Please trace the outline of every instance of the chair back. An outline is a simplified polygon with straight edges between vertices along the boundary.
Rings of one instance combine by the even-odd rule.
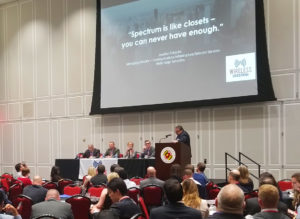
[[[10,188],[9,181],[6,179],[8,178],[1,177],[1,179],[0,183],[2,187],[6,193],[9,191],[9,186]]]
[[[17,198],[21,193],[22,195],[23,189],[23,188],[21,184],[16,184],[12,185],[9,189],[8,198],[13,204]]]
[[[258,190],[254,190],[248,193],[245,193],[245,200],[252,198],[254,198],[258,197]]]
[[[32,205],[33,203],[31,198],[27,196],[23,195],[19,195],[17,198],[15,204],[16,204],[15,208],[16,207],[18,211],[22,218],[23,219],[30,219],[31,217]]]
[[[61,179],[60,181],[59,179],[58,186],[58,192],[59,190],[60,194],[63,194],[64,190],[64,189],[67,185],[74,184],[74,182],[72,180],[68,179]]]
[[[31,218],[33,219],[61,219],[55,216],[50,214],[43,214],[43,215],[37,217]]]
[[[132,181],[136,183],[136,185],[140,185],[140,183],[143,179],[144,181],[144,178],[138,177],[134,177],[129,180]]]
[[[43,186],[43,187],[49,190],[51,189],[55,189],[58,190],[58,187],[56,183],[52,182],[47,182],[41,186]]]
[[[64,188],[64,194],[72,196],[75,195],[81,194],[81,188],[79,186],[73,185],[69,185],[65,187]]]
[[[281,179],[278,183],[278,186],[281,191],[285,191],[293,188],[292,183],[290,179],[284,179],[282,181]]]
[[[106,186],[102,185],[98,185],[100,186],[93,186],[88,189],[88,194],[89,192],[90,196],[100,197],[102,192],[105,187],[106,189]]]
[[[66,199],[66,202],[70,204],[72,208],[73,216],[74,214],[74,219],[89,219],[89,213],[91,202],[92,201],[88,198],[84,196],[80,195],[76,195]]]
[[[8,173],[3,173],[5,174],[2,174],[1,178],[4,178],[8,180],[6,181],[10,184],[8,185],[11,186],[13,185],[13,179],[14,179],[12,175]]]
[[[140,196],[141,192],[139,188],[133,187],[131,188],[129,188],[128,191],[128,196],[136,202],[137,205],[138,203],[138,197]]]
[[[143,197],[139,196],[138,199],[138,203],[140,208],[143,213],[143,216],[146,218],[144,219],[148,219],[150,218],[149,215],[146,205],[144,201]]]
[[[142,193],[144,200],[145,203],[148,207],[153,206],[160,206],[162,204],[163,192],[162,188],[158,186],[154,185],[151,185],[147,186],[142,189]]]
[[[124,156],[124,155],[120,153],[119,156],[119,158],[123,158]]]

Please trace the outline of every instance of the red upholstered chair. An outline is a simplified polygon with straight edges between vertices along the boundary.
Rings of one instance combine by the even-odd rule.
[[[142,189],[142,194],[146,205],[149,209],[149,207],[158,206],[162,205],[163,191],[161,187],[154,185],[151,185],[147,186]]]
[[[49,190],[51,189],[55,189],[58,190],[58,187],[56,183],[52,182],[45,182],[47,183],[43,184],[43,187]]]
[[[145,219],[145,218],[142,213],[137,213],[139,214],[136,214],[129,219]]]
[[[58,192],[59,190],[60,194],[63,194],[64,190],[64,187],[68,186],[66,185],[74,184],[74,182],[72,180],[68,179],[61,179],[58,183]]]
[[[119,156],[119,158],[123,158],[124,156],[124,155],[120,153]]]
[[[128,196],[136,202],[137,205],[138,203],[138,197],[140,196],[141,192],[139,188],[133,187],[131,188],[129,188],[128,191]]]
[[[22,194],[23,190],[23,186],[20,184],[16,184],[12,185],[9,189],[8,198],[12,203],[14,203],[19,195]]]
[[[278,186],[281,191],[285,191],[293,188],[292,183],[290,179],[284,179],[282,181],[281,179],[278,183]]]
[[[22,219],[30,219],[31,217],[32,205],[33,203],[31,199],[27,196],[23,195],[19,195],[16,200],[15,205],[19,213],[22,217]]]
[[[145,219],[149,219],[150,218],[149,215],[146,205],[143,198],[140,196],[139,195],[138,202],[139,206],[141,210],[143,213],[143,215]]]
[[[4,178],[8,180],[6,181],[10,184],[8,185],[11,186],[13,185],[13,181],[14,179],[12,175],[8,173],[3,173],[5,174],[2,174],[1,178]]]
[[[91,203],[91,200],[88,198],[84,196],[80,195],[76,195],[66,199],[66,200],[67,203],[71,204],[72,210],[74,217],[74,219],[89,219],[89,211]]]
[[[1,186],[7,194],[8,190],[9,192],[9,186],[10,188],[9,181],[6,179],[8,178],[1,177],[1,182],[0,180]]]
[[[206,199],[211,200],[217,199],[216,198],[221,189],[216,185],[213,184],[213,182],[209,182],[206,186],[206,194],[208,198]]]
[[[81,188],[79,186],[73,185],[69,185],[65,187],[64,188],[64,194],[72,196],[75,195],[81,194]]]
[[[102,192],[105,187],[106,189],[106,186],[104,185],[101,185],[97,186],[93,186],[88,189],[88,194],[89,192],[90,196],[100,197]]]
[[[258,190],[253,190],[252,192],[246,193],[245,194],[245,200],[252,198],[254,198],[258,197]]]
[[[131,178],[130,181],[132,181],[136,183],[136,185],[140,185],[140,182],[145,179],[141,177],[136,177],[138,176]]]

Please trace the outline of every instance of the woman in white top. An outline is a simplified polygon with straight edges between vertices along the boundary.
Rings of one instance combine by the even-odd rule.
[[[207,218],[209,213],[207,201],[202,199],[199,197],[198,188],[194,181],[191,179],[187,179],[182,182],[183,191],[183,203],[187,206],[198,210],[201,211],[201,212],[203,219]]]

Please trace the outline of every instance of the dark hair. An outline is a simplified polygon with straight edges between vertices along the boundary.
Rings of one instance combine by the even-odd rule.
[[[60,175],[60,168],[57,166],[53,166],[51,170],[51,175],[50,173],[51,179],[52,182],[56,182],[60,180],[62,177]]]
[[[25,176],[30,173],[30,169],[26,167],[22,169],[22,176]]]
[[[5,199],[4,194],[4,192],[0,192],[0,205],[2,205],[3,204]]]
[[[113,173],[111,172],[115,172],[115,168],[120,166],[118,165],[120,164],[112,164],[110,168],[110,172]]]
[[[187,164],[185,167],[185,169],[189,169],[193,172],[191,173],[194,173],[194,166],[191,164]]]
[[[105,171],[105,166],[101,164],[99,166],[98,164],[97,170],[98,174],[103,174]]]
[[[182,177],[182,172],[181,165],[179,164],[173,164],[170,169],[170,176],[174,176],[180,178]]]
[[[122,196],[126,195],[128,191],[127,188],[126,184],[124,182],[121,178],[115,178],[113,179],[108,183],[107,188],[113,191],[114,192],[116,192],[118,189],[119,191],[122,195]]]
[[[169,180],[165,181],[164,187],[164,191],[169,202],[171,203],[175,203],[182,200],[183,196],[183,190],[181,184],[177,181],[179,180],[173,179],[167,179]]]
[[[192,176],[193,174],[192,170],[191,169],[187,169],[187,167],[184,171],[184,175],[188,176]]]
[[[265,172],[261,174],[259,180],[259,186],[265,185],[266,184],[270,184],[276,187],[278,187],[278,185],[274,177],[271,173],[267,172]]]
[[[20,172],[21,168],[21,163],[17,163],[15,166],[15,168],[16,172]]]
[[[204,172],[206,168],[206,164],[202,162],[199,162],[197,165],[197,167],[198,171],[203,172]]]
[[[124,180],[128,178],[128,177],[127,173],[123,167],[117,167],[116,166],[115,171],[119,176],[121,178]]]
[[[183,130],[183,127],[181,125],[178,125],[174,128],[181,130],[179,131]]]

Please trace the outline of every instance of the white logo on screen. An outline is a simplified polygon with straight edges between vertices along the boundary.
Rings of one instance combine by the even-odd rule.
[[[254,53],[247,53],[245,54],[241,54],[229,56],[226,56],[226,82],[235,82],[242,81],[255,80],[256,78],[256,54]]]

